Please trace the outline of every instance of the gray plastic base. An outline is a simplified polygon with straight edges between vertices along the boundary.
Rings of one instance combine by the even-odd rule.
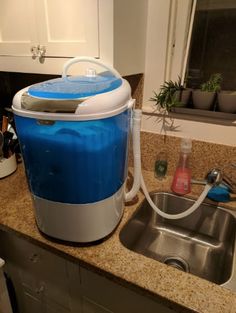
[[[36,221],[40,230],[44,233],[55,238],[68,241],[85,243],[98,240],[110,234],[117,226],[123,214],[124,200],[124,185],[114,195],[101,201],[88,204],[69,204],[51,201],[32,195],[34,204]]]

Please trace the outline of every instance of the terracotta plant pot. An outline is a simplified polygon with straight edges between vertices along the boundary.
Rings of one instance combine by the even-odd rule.
[[[217,96],[218,96],[218,107],[219,111],[229,113],[236,113],[236,91],[222,91],[220,92],[219,92]]]
[[[194,108],[204,110],[210,110],[212,109],[215,97],[216,92],[212,92],[197,90],[193,90],[192,94],[193,98],[193,104]]]

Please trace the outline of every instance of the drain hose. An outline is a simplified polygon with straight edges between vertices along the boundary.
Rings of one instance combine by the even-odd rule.
[[[186,217],[194,212],[201,204],[203,202],[209,191],[212,187],[211,185],[207,184],[197,200],[196,201],[190,208],[183,212],[178,214],[168,214],[162,211],[155,205],[150,196],[148,192],[142,175],[141,176],[141,187],[143,191],[146,198],[150,205],[153,209],[158,214],[164,218],[169,219],[180,219]]]
[[[132,138],[134,167],[134,171],[133,175],[134,179],[132,188],[129,192],[125,194],[125,201],[127,202],[132,200],[138,192],[140,188],[141,180],[141,159],[140,142],[140,138],[141,118],[141,110],[137,109],[135,109],[134,111],[133,109],[132,126],[131,130],[132,132]]]
[[[134,181],[132,189],[125,195],[125,201],[130,201],[137,193],[140,187],[140,184],[146,198],[152,208],[156,213],[164,218],[169,219],[180,219],[186,217],[191,214],[199,207],[206,197],[209,191],[213,186],[209,184],[206,184],[205,188],[196,201],[190,208],[183,212],[178,214],[168,214],[160,210],[155,204],[152,200],[147,189],[142,175],[141,168],[141,163],[140,140],[140,136],[141,114],[141,110],[134,110],[133,120],[132,135],[133,144],[134,164]]]

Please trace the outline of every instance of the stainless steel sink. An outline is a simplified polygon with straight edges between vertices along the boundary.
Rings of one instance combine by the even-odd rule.
[[[210,281],[236,290],[236,282],[234,270],[236,272],[236,257],[235,259],[236,245],[235,237],[236,231],[236,213],[220,207],[203,203],[194,213],[180,220],[168,220],[161,217],[155,213],[146,200],[145,200],[121,231],[120,238],[122,244],[131,250],[184,271],[188,272]],[[193,200],[168,193],[154,193],[151,195],[154,202],[160,209],[168,213],[173,214],[179,213],[184,211],[192,205]]]

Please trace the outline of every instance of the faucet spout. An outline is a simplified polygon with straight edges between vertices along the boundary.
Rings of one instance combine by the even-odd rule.
[[[230,177],[225,173],[225,169],[230,166],[232,169],[236,169],[236,164],[234,163],[233,163],[225,165],[222,169],[215,168],[210,171],[206,176],[206,182],[210,184],[217,185],[221,184],[222,185],[226,187],[232,193],[236,193],[236,182]]]
[[[211,185],[215,186],[216,185],[220,185],[218,184],[222,183],[223,178],[223,174],[221,170],[216,168],[213,168],[211,171],[210,170],[206,176],[206,182]]]

